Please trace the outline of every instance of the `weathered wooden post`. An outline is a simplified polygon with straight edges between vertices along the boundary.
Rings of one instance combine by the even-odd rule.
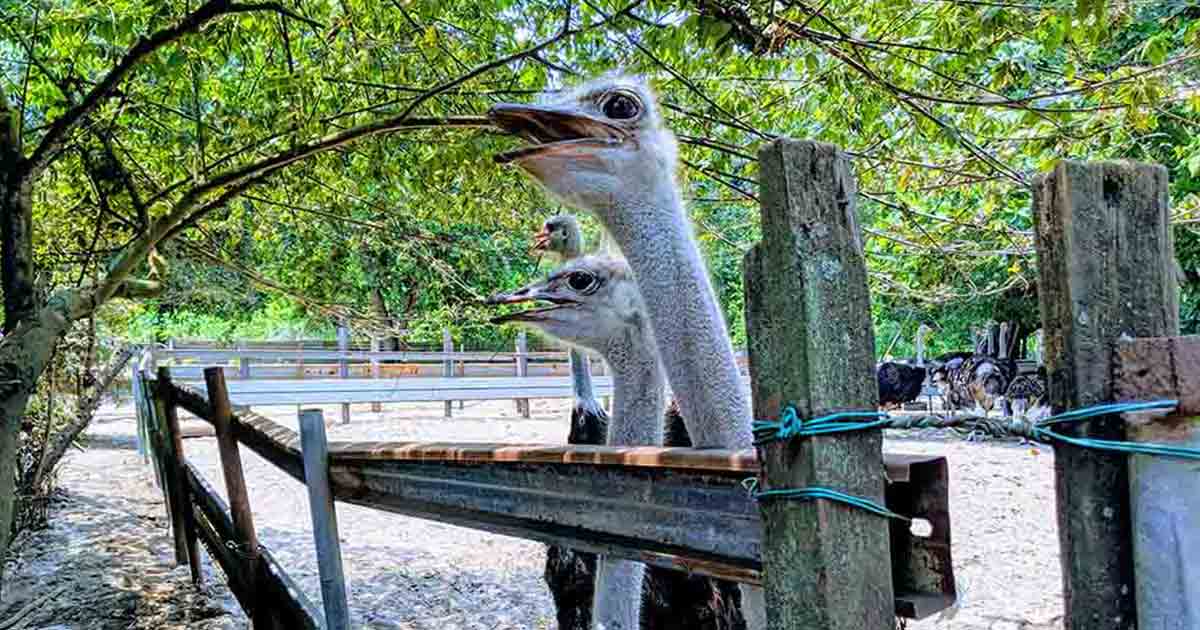
[[[1133,513],[1134,559],[1139,630],[1178,630],[1200,627],[1200,564],[1192,560],[1200,556],[1200,462],[1143,455],[1133,455],[1131,462],[1131,502]],[[1119,400],[1144,400],[1167,399],[1178,401],[1178,408],[1170,413],[1157,412],[1125,414],[1128,437],[1132,442],[1150,442],[1200,450],[1200,336],[1123,339],[1117,343],[1116,395]]]
[[[214,426],[234,529],[239,547],[238,556],[244,560],[241,579],[248,594],[245,601],[256,601],[257,579],[259,572],[259,548],[235,431],[235,424],[223,371],[221,367],[210,367],[203,370],[212,414],[210,418]],[[271,628],[271,611],[256,605],[250,612],[255,627]]]
[[[238,358],[239,366],[239,378],[243,380],[249,380],[251,377],[251,361],[249,357],[244,354],[240,354]],[[238,350],[244,352],[248,351],[247,343],[244,341],[240,341],[236,344]]]
[[[518,332],[516,340],[516,376],[523,378],[528,376],[528,348],[526,332],[522,330]],[[528,398],[524,398],[515,400],[518,413],[524,418],[530,418],[530,402]]]
[[[189,566],[193,583],[200,586],[202,577],[197,536],[193,510],[186,482],[182,441],[169,367],[159,367],[157,375],[157,404],[165,439],[163,445],[167,451],[164,463],[165,484],[169,486],[169,507],[176,550],[176,563],[181,564],[186,562]]]
[[[1126,163],[1083,163],[1065,160],[1035,182],[1033,203],[1040,284],[1039,295],[1044,331],[1044,359],[1048,375],[1050,401],[1055,412],[1113,401],[1114,345],[1121,336],[1144,337],[1175,334],[1178,330],[1178,305],[1174,287],[1173,251],[1167,213],[1167,171],[1161,166]],[[1055,448],[1055,470],[1067,630],[1139,628],[1136,602],[1127,456],[1059,444]],[[1066,435],[1122,441],[1127,435],[1120,416],[1108,416],[1061,429]]]
[[[349,328],[343,324],[337,328],[337,338],[338,348],[342,355],[339,359],[338,364],[338,379],[346,379],[349,375],[349,363],[345,353],[349,352],[350,337]],[[349,424],[350,420],[350,403],[341,403],[341,424]]]
[[[328,451],[323,414],[320,409],[306,409],[301,411],[299,417],[305,478],[305,484],[308,490],[326,625],[327,630],[350,630],[349,613],[334,503],[330,485]]]
[[[373,354],[380,351],[381,347],[380,339],[378,335],[372,334],[370,340],[370,349],[373,355],[370,361],[371,378],[377,380],[381,378],[381,367],[379,358]],[[377,413],[382,411],[381,402],[376,401],[371,403],[371,411]]]
[[[874,373],[874,335],[860,231],[856,219],[856,184],[845,156],[833,145],[784,139],[769,143],[759,153],[763,240],[745,257],[746,322],[755,419],[776,419],[785,405],[793,405],[800,417],[810,418],[842,410],[876,410],[877,388]],[[874,630],[893,627],[894,608],[888,522],[878,515],[828,500],[792,501],[780,499],[761,503],[764,531],[762,553],[768,626],[772,630],[815,628],[835,630]],[[885,484],[880,431],[864,431],[771,442],[760,448],[763,490],[822,486],[883,504]]]
[[[444,328],[442,334],[444,359],[443,364],[443,376],[447,378],[453,377],[454,373],[454,365],[452,353],[454,349],[453,340],[449,328]],[[453,412],[452,407],[452,401],[445,401],[444,416],[448,418],[452,417]]]
[[[305,378],[304,355],[304,350],[305,350],[303,341],[297,341],[297,371],[296,378],[302,380]]]
[[[460,344],[458,351],[459,357],[456,368],[456,376],[465,378],[466,374],[466,365],[467,359],[465,347]],[[465,401],[461,399],[457,401],[459,410],[463,410],[465,405]]]

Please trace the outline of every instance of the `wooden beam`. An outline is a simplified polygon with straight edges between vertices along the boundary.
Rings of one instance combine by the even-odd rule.
[[[1179,628],[1200,628],[1200,563],[1183,560],[1200,558],[1200,467],[1195,461],[1149,456],[1133,456],[1131,464],[1131,503],[1133,511],[1134,556],[1139,630],[1173,630]],[[1130,442],[1149,442],[1200,449],[1200,336],[1123,339],[1117,342],[1116,393],[1118,399],[1129,400],[1173,399],[1179,401],[1179,407],[1168,415],[1161,412],[1126,414],[1126,429]]]
[[[349,350],[349,344],[350,340],[349,329],[344,324],[337,327],[337,340],[339,350],[344,352]],[[341,359],[338,364],[338,378],[345,379],[349,378],[349,365],[347,360]],[[350,420],[350,404],[346,402],[341,403],[341,424],[349,424]]]
[[[443,367],[443,377],[450,378],[454,376],[453,345],[453,341],[449,328],[444,328],[442,332],[443,348],[443,352],[446,356]],[[444,404],[444,417],[449,418],[453,416],[452,404],[452,400],[446,400]]]
[[[1167,171],[1161,166],[1126,163],[1087,163],[1064,161],[1035,182],[1033,200],[1039,276],[1039,297],[1044,333],[1044,359],[1048,374],[1049,398],[1055,413],[1113,400],[1113,345],[1119,338],[1176,334],[1179,325],[1172,246],[1167,209]],[[1134,629],[1137,621],[1127,460],[1126,456],[1056,444],[1055,475],[1067,630]],[[1124,441],[1126,434],[1121,418],[1113,415],[1062,429],[1072,436]]]
[[[317,630],[322,627],[318,621],[320,614],[303,592],[278,565],[267,550],[261,549],[260,570],[256,582],[261,588],[255,594],[247,593],[241,583],[233,580],[229,586],[244,610],[252,610],[257,606],[269,612],[269,623],[278,624],[261,626],[268,629],[279,628],[290,630]],[[237,541],[228,508],[214,490],[189,463],[186,467],[186,476],[191,496],[195,497],[198,530],[213,560],[227,576],[236,576],[241,567],[238,556],[226,543]],[[261,628],[255,620],[255,630]]]
[[[349,613],[336,516],[329,476],[329,460],[323,415],[319,409],[305,409],[300,412],[299,420],[304,464],[304,482],[308,490],[324,610],[327,630],[350,630]]]
[[[207,393],[211,408],[210,420],[215,430],[218,449],[231,510],[235,540],[231,541],[239,546],[238,555],[242,569],[241,576],[245,583],[245,590],[250,601],[255,601],[258,588],[256,581],[259,571],[259,545],[256,533],[236,435],[236,420],[233,415],[226,386],[223,370],[217,366],[205,369]],[[251,606],[248,610],[256,628],[271,628],[270,612],[258,606]]]
[[[755,418],[776,419],[785,405],[792,405],[803,418],[843,410],[876,410],[877,388],[874,373],[874,335],[860,232],[856,220],[856,184],[845,156],[834,145],[783,139],[768,143],[759,154],[763,241],[748,252],[745,262],[746,317]],[[761,504],[764,528],[762,553],[769,629],[819,628],[831,630],[873,630],[892,626],[894,609],[888,522],[877,515],[834,502],[773,500]],[[869,431],[774,442],[762,447],[762,490],[822,486],[884,504],[884,486],[881,431]]]
[[[331,482],[336,499],[377,509],[616,556],[721,578],[758,583],[762,530],[759,509],[741,483],[759,470],[754,451],[649,447],[560,446],[464,443],[336,442],[328,445]],[[947,467],[945,457],[884,454],[884,465],[889,485],[886,500],[890,508],[931,522],[929,538],[913,536],[904,522],[892,526],[896,614],[918,619],[948,608],[956,599],[951,565]],[[240,414],[236,432],[239,441],[293,478],[305,481],[299,434],[255,413]],[[196,391],[176,389],[182,408],[208,415],[208,402]]]
[[[371,358],[370,363],[371,379],[380,379],[382,374],[380,362],[378,358]],[[376,352],[380,351],[380,337],[373,333],[370,340],[371,346],[370,348],[372,352]],[[382,411],[382,405],[380,401],[372,401],[371,406],[371,412],[378,413]]]
[[[526,332],[523,330],[518,332],[516,343],[516,376],[519,378],[524,378],[528,376],[528,361],[527,354],[528,348]],[[530,418],[530,398],[518,398],[516,401],[517,410],[523,418]]]
[[[169,506],[176,553],[176,564],[188,563],[193,583],[198,586],[202,583],[202,577],[197,534],[184,472],[186,461],[183,453],[182,440],[174,394],[175,390],[171,382],[169,367],[159,367],[157,377],[159,409],[166,439],[167,456],[163,466],[169,473],[166,477],[166,482],[169,486]]]

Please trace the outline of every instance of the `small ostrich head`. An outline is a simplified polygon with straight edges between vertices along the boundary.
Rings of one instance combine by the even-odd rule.
[[[676,143],[673,134],[664,127],[653,92],[642,79],[622,76],[606,76],[584,84],[557,101],[544,104],[496,104],[487,113],[492,122],[505,131],[525,137],[532,145],[497,155],[497,162],[515,164],[529,173],[551,192],[570,205],[597,212],[612,208],[618,199],[675,185]]]
[[[533,249],[555,253],[564,261],[578,257],[582,252],[582,233],[578,222],[574,216],[567,214],[553,216],[545,221],[541,230],[535,234]]]
[[[630,330],[644,325],[643,307],[634,277],[624,261],[612,257],[586,256],[569,262],[553,272],[545,279],[525,286],[512,292],[495,295],[486,301],[490,304],[508,304],[545,301],[548,305],[511,313],[491,319],[492,323],[517,322],[540,330],[567,343],[602,352],[610,341],[621,338]]]

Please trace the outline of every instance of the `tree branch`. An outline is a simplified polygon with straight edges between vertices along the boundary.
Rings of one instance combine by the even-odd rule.
[[[205,24],[222,15],[239,12],[276,10],[269,4],[235,4],[225,0],[208,0],[196,10],[185,16],[175,24],[137,41],[120,60],[82,99],[53,122],[37,147],[22,166],[22,179],[32,179],[48,165],[51,156],[62,146],[68,135],[82,123],[86,116],[113,94],[116,88],[143,60],[163,47],[172,43],[186,35],[200,30]]]

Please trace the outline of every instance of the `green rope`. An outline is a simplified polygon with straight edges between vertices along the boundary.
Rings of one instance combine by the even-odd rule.
[[[910,518],[894,512],[879,504],[869,499],[858,497],[828,488],[814,486],[796,489],[775,489],[759,491],[757,478],[748,478],[743,483],[751,497],[761,502],[766,500],[783,499],[810,501],[821,499],[837,502],[852,507],[865,510],[880,516],[911,522]]]

